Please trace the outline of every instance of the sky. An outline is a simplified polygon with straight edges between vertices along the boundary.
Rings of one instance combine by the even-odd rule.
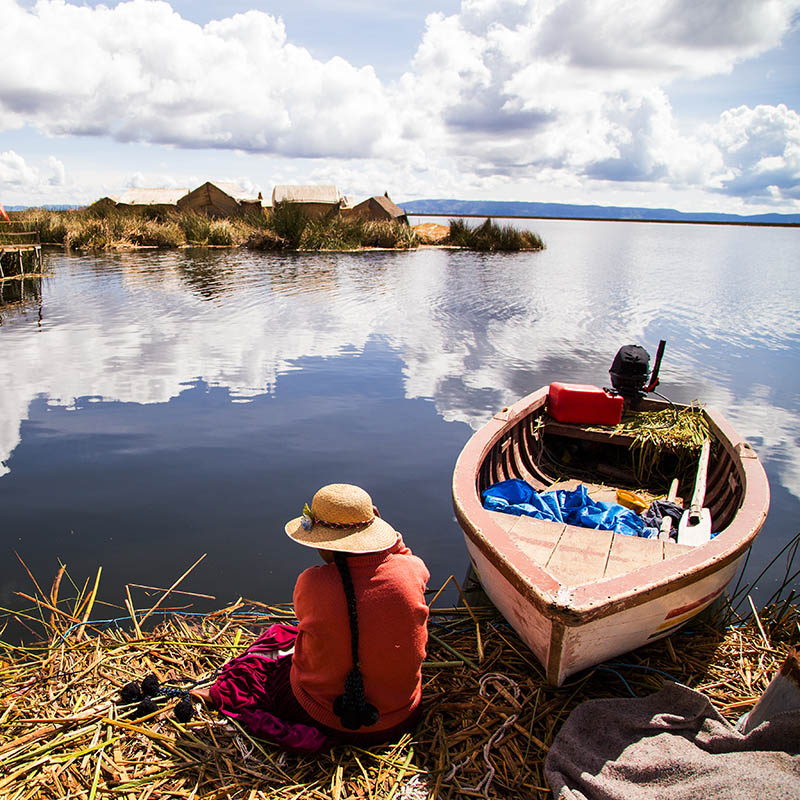
[[[357,200],[387,191],[397,203],[423,197],[638,206],[741,214],[800,213],[800,0],[439,0],[390,3],[379,0],[276,0],[269,2],[186,0],[135,0],[102,3],[59,0],[0,0],[0,203],[5,205],[82,204],[135,187],[195,187],[208,180],[237,182],[244,191],[270,193],[274,184],[332,184]]]

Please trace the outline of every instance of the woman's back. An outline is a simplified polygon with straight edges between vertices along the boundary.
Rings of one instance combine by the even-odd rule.
[[[428,609],[423,593],[430,574],[424,564],[399,539],[394,546],[382,552],[348,556],[347,560],[357,605],[359,642],[358,652],[366,699],[380,711],[379,721],[365,730],[376,731],[393,727],[408,718],[419,704],[421,693],[421,663],[425,655]],[[333,712],[333,701],[341,694],[345,679],[353,665],[348,607],[340,575],[334,563],[305,570],[299,577],[295,587],[294,602],[299,631],[292,663],[291,681],[294,694],[309,714],[327,727],[344,730],[341,721]]]

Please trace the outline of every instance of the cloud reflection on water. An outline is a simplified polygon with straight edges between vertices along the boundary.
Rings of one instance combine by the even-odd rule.
[[[721,408],[741,434],[757,442],[760,455],[794,497],[800,498],[800,453],[795,442],[800,416],[798,365],[800,292],[790,279],[797,266],[798,234],[795,230],[542,221],[528,223],[543,234],[549,249],[539,254],[489,255],[428,250],[410,253],[265,255],[236,250],[161,252],[76,257],[48,256],[55,275],[45,281],[42,328],[35,328],[29,319],[10,317],[0,330],[3,358],[0,367],[0,475],[5,473],[33,399],[67,407],[88,396],[140,404],[165,403],[197,379],[226,388],[238,402],[275,392],[281,375],[296,369],[302,357],[328,358],[363,350],[371,337],[382,337],[403,358],[405,397],[432,399],[444,420],[467,422],[474,430],[498,408],[539,385],[556,379],[603,384],[611,358],[622,343],[641,342],[653,353],[659,337],[669,339],[661,386],[677,402],[698,399]]]

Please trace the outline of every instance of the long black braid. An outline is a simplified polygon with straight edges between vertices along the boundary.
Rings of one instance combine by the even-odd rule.
[[[335,699],[333,709],[345,728],[355,730],[363,726],[373,725],[378,721],[379,713],[375,706],[367,702],[364,689],[363,677],[360,670],[359,654],[359,638],[357,608],[355,593],[346,554],[339,552],[334,552],[334,559],[342,580],[347,603],[351,640],[351,646],[353,666],[345,680],[344,693]]]

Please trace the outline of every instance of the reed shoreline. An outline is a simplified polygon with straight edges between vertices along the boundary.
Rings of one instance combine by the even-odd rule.
[[[0,233],[36,232],[44,245],[60,245],[68,251],[112,251],[151,248],[220,247],[244,247],[255,250],[306,252],[356,252],[374,250],[409,250],[424,246],[446,246],[485,251],[534,251],[544,249],[544,244],[537,234],[508,225],[500,226],[488,218],[483,224],[470,228],[459,220],[451,220],[448,226],[425,223],[413,227],[399,220],[371,221],[351,214],[308,218],[298,205],[279,204],[267,212],[249,210],[226,218],[210,218],[200,214],[169,209],[149,208],[118,210],[103,206],[67,211],[50,211],[39,209],[11,212],[11,223],[3,223]]]
[[[182,724],[174,718],[175,700],[168,700],[149,716],[133,720],[118,696],[121,686],[154,673],[163,685],[182,689],[209,684],[225,662],[243,651],[266,625],[294,620],[291,604],[272,605],[241,599],[216,611],[198,614],[185,606],[194,597],[209,597],[178,588],[199,560],[168,589],[157,590],[141,608],[133,602],[134,592],[154,588],[128,585],[122,604],[103,611],[97,598],[101,572],[78,587],[62,567],[48,592],[33,578],[26,611],[5,611],[5,623],[17,619],[31,631],[42,630],[36,641],[15,645],[0,638],[0,796],[9,800],[88,797],[159,798],[311,798],[412,800],[478,797],[550,798],[543,767],[549,747],[570,710],[586,699],[650,694],[669,680],[679,681],[705,694],[731,723],[754,706],[800,633],[800,611],[793,591],[745,619],[729,603],[692,622],[690,628],[574,677],[558,689],[546,684],[540,666],[501,616],[475,592],[464,591],[452,575],[430,598],[429,647],[423,670],[423,716],[416,732],[388,744],[367,748],[339,746],[314,757],[287,754],[265,741],[254,739],[218,714],[197,703],[193,720]],[[450,582],[456,587],[462,605],[440,608],[437,603]],[[745,591],[733,591],[746,612],[755,611]],[[72,597],[62,597],[61,583],[74,587]]]

